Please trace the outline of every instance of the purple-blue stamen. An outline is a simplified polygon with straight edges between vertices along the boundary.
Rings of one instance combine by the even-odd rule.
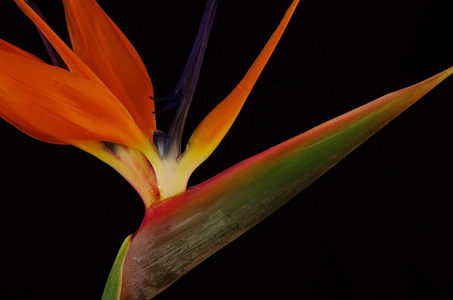
[[[170,111],[177,108],[179,103],[181,99],[181,94],[179,97],[175,96],[174,95],[174,90],[171,94],[163,98],[160,98],[150,97],[152,100],[156,102],[156,104],[161,104],[165,107],[158,109],[152,113],[156,114],[160,114],[164,112]]]
[[[37,29],[39,34],[50,58],[51,62],[52,65],[57,66],[61,68],[68,69],[67,65],[65,63],[61,57],[47,39],[37,27]],[[35,2],[32,0],[25,0],[26,3],[40,16],[43,21],[47,23],[42,13]]]
[[[165,105],[160,112],[169,110],[176,106],[176,111],[167,134],[157,131],[153,134],[154,142],[158,148],[160,156],[163,158],[170,152],[175,153],[177,158],[181,153],[181,143],[183,131],[188,112],[197,84],[201,67],[206,49],[215,14],[218,0],[208,0],[206,7],[199,29],[197,36],[187,62],[180,78],[171,94],[164,98],[160,99],[152,99]]]

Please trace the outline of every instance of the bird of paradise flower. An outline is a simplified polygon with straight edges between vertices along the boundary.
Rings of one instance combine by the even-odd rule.
[[[300,136],[241,163],[207,182],[186,191],[187,182],[191,174],[214,150],[228,131],[280,38],[298,2],[294,1],[280,25],[246,75],[233,92],[210,113],[195,130],[183,152],[181,142],[184,125],[197,81],[216,7],[216,1],[209,1],[196,41],[182,75],[172,94],[163,99],[155,99],[152,85],[143,64],[132,46],[94,1],[64,1],[73,50],[69,49],[26,2],[17,0],[19,6],[36,25],[64,63],[55,61],[56,68],[4,41],[0,45],[2,63],[0,89],[2,93],[0,112],[3,118],[31,136],[50,143],[75,145],[99,158],[117,170],[136,188],[143,200],[147,212],[143,224],[133,237],[126,240],[115,264],[104,295],[107,299],[143,299],[155,295],[216,250],[249,228],[285,202],[399,113],[447,77],[453,71],[449,69],[419,84],[383,97],[350,113],[326,123]],[[175,109],[175,116],[167,132],[156,129],[154,101],[163,103],[164,110]],[[187,248],[188,239],[193,243],[193,248]],[[163,253],[163,248],[175,250]],[[244,205],[241,201],[252,198]]]

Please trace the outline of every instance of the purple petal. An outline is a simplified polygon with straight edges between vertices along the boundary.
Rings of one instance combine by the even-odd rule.
[[[200,71],[212,26],[217,5],[218,0],[208,0],[206,7],[197,36],[187,62],[181,76],[172,93],[163,99],[152,99],[158,102],[162,102],[165,106],[161,111],[166,111],[176,107],[176,111],[167,134],[164,139],[161,132],[154,140],[159,150],[161,157],[163,157],[170,152],[176,150],[177,156],[181,153],[181,140],[187,115],[196,87],[198,80]]]

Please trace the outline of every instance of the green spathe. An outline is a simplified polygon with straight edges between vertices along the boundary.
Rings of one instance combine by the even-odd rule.
[[[120,300],[144,300],[152,298],[205,259],[252,227],[297,194],[385,125],[441,82],[453,72],[452,67],[416,85],[391,93],[320,125],[292,139],[241,162],[211,179],[179,195],[174,197],[147,211],[143,224],[133,237],[128,252],[124,259],[122,288]]]
[[[119,299],[121,291],[121,286],[124,260],[130,246],[131,236],[128,236],[123,242],[117,255],[110,273],[104,290],[103,295],[101,300],[115,300]]]

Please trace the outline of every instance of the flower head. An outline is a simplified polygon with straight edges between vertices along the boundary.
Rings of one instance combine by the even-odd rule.
[[[299,1],[294,1],[280,25],[241,82],[196,128],[186,147],[182,149],[181,141],[186,117],[194,94],[213,21],[217,4],[217,0],[209,0],[193,47],[181,76],[172,93],[163,99],[155,99],[152,84],[145,67],[137,52],[125,36],[94,0],[79,1],[75,0],[63,0],[72,47],[72,50],[58,37],[46,23],[36,6],[31,1],[15,0],[18,6],[35,24],[44,38],[53,57],[61,58],[63,65],[50,65],[5,41],[0,40],[0,60],[4,66],[0,71],[0,116],[24,132],[45,142],[74,145],[97,156],[114,167],[134,185],[142,196],[147,207],[184,191],[191,174],[216,148],[231,126],[278,42]],[[174,118],[167,131],[157,129],[154,102],[164,103],[164,110],[174,110]],[[138,168],[148,170],[144,178],[132,174],[129,156],[131,152],[146,158],[141,160]],[[129,150],[119,153],[125,147]]]
[[[192,172],[214,151],[232,125],[281,36],[298,3],[294,0],[277,29],[237,87],[207,115],[194,131],[187,145],[183,147],[181,139],[188,110],[193,98],[216,9],[217,0],[209,0],[193,47],[184,70],[173,91],[169,96],[159,99],[154,96],[153,87],[143,63],[134,48],[116,26],[93,0],[63,0],[72,44],[72,50],[49,28],[40,12],[31,0],[14,0],[38,28],[51,57],[52,64],[47,64],[40,59],[0,39],[0,114],[4,119],[31,136],[49,143],[74,145],[96,156],[120,172],[139,192],[147,208],[143,222],[134,235],[126,238],[115,261],[104,292],[103,299],[150,299],[213,253],[252,227],[305,188],[367,139],[453,73],[453,67],[412,86],[383,96],[235,165],[205,182],[186,190],[187,181]],[[161,111],[174,111],[174,118],[167,131],[156,127],[156,119]],[[156,111],[154,103],[163,108]]]

